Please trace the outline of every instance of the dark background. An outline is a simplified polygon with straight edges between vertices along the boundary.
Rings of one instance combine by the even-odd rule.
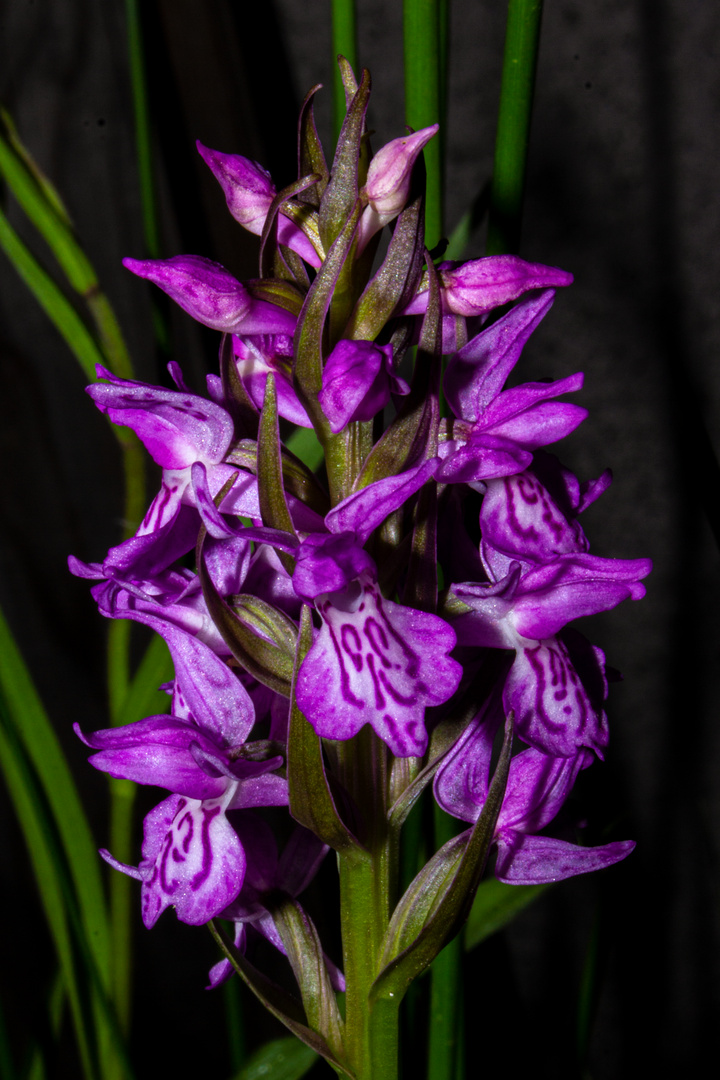
[[[546,0],[521,254],[571,270],[576,276],[526,350],[522,378],[560,377],[582,369],[590,418],[558,451],[583,480],[613,466],[614,486],[583,518],[595,554],[655,560],[646,600],[587,621],[584,630],[626,677],[610,692],[611,747],[606,761],[585,777],[579,796],[591,823],[639,841],[629,862],[596,877],[563,884],[476,953],[467,991],[470,1077],[501,1066],[506,1076],[573,1077],[577,990],[589,943],[599,927],[602,978],[587,1073],[594,1078],[691,1076],[714,1046],[718,1007],[718,786],[717,667],[718,553],[708,522],[718,516],[717,491],[701,433],[720,440],[718,123],[720,7],[701,0]],[[96,560],[119,537],[120,471],[113,440],[83,390],[84,378],[51,325],[0,255],[0,381],[2,489],[0,508],[0,596],[64,742],[104,843],[104,779],[83,764],[86,753],[70,733],[73,720],[92,730],[107,723],[101,667],[104,627],[83,584],[66,573],[66,554]],[[295,114],[308,86],[330,80],[329,3],[282,0],[147,0],[143,11],[161,201],[163,255],[193,252],[216,258],[239,275],[254,275],[257,242],[232,221],[209,173],[194,152],[194,140],[261,160],[281,186],[294,177]],[[147,288],[121,268],[121,256],[143,254],[123,11],[121,0],[4,0],[0,41],[0,95],[33,153],[60,190],[125,330],[140,378],[166,382],[153,349]],[[199,1065],[211,1080],[227,1076],[221,999],[201,990],[214,952],[203,931],[182,926],[168,913],[150,935],[141,927],[138,904],[138,1001],[135,1057],[140,1080],[162,1071],[182,1077]],[[453,0],[448,129],[447,224],[451,229],[490,173],[506,5],[488,0]],[[3,993],[17,1045],[21,1046],[49,984],[53,963],[32,878],[11,808],[3,794],[1,885],[5,932],[0,939]],[[375,87],[370,113],[376,146],[403,133],[401,6],[397,0],[359,0],[361,62],[371,67]],[[197,388],[213,359],[214,340],[181,314],[172,316],[174,353]],[[9,198],[10,219],[42,259],[52,262]],[[321,126],[329,127],[328,89],[318,104]],[[467,255],[483,254],[481,230]]]

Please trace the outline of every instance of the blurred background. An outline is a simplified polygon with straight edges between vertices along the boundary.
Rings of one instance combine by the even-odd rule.
[[[546,0],[539,62],[521,255],[570,270],[576,277],[528,345],[522,361],[522,380],[585,372],[585,389],[577,397],[591,416],[556,452],[584,480],[612,466],[614,485],[582,520],[596,555],[654,559],[647,597],[580,626],[625,678],[610,689],[611,744],[606,761],[582,778],[577,800],[590,825],[639,842],[633,857],[608,872],[552,888],[510,927],[475,950],[465,993],[471,1052],[467,1076],[502,1066],[504,1076],[575,1077],[578,989],[596,957],[594,1019],[584,1075],[601,1078],[691,1076],[714,1048],[719,1001],[720,733],[718,722],[718,473],[708,445],[720,446],[720,203],[717,180],[720,157],[720,7],[697,0]],[[61,338],[0,253],[0,462],[0,600],[53,717],[103,846],[105,778],[84,764],[87,751],[72,734],[73,721],[91,731],[108,723],[102,664],[105,628],[84,583],[67,574],[67,554],[94,561],[121,537],[121,473],[116,444],[82,387],[86,381]],[[158,182],[161,256],[190,252],[215,258],[240,277],[256,275],[257,242],[230,218],[220,190],[195,151],[194,141],[256,159],[271,171],[279,189],[295,177],[296,112],[309,86],[332,79],[328,2],[281,0],[145,0],[141,7]],[[144,255],[123,0],[6,0],[0,15],[0,97],[28,147],[60,192],[125,332],[140,379],[168,384],[164,356],[154,346],[149,287],[121,268],[121,257]],[[199,1066],[211,1080],[229,1075],[222,998],[203,989],[216,949],[206,932],[183,926],[168,912],[150,934],[141,925],[138,901],[134,1056],[139,1080],[162,1073],[183,1077]],[[447,134],[446,229],[452,229],[490,177],[506,7],[491,0],[451,0],[451,50]],[[6,1021],[20,1051],[33,1028],[55,964],[31,871],[10,803],[2,791],[0,968]],[[369,118],[375,148],[404,133],[401,6],[398,0],[358,0],[360,60],[374,76]],[[170,350],[197,391],[216,362],[217,338],[168,305]],[[10,196],[1,195],[8,218],[43,263],[52,260]],[[259,1039],[280,1033],[243,992],[242,1001]],[[317,115],[326,149],[330,141],[330,89],[317,97]],[[56,1076],[77,1076],[70,1041]],[[478,224],[465,256],[483,255],[483,223]]]

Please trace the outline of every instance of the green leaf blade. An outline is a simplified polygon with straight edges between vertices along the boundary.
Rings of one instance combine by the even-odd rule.
[[[318,1055],[310,1048],[294,1037],[273,1040],[257,1050],[233,1080],[301,1080],[318,1059]]]

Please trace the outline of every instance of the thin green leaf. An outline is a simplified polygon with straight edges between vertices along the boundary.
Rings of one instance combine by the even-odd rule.
[[[13,726],[36,772],[57,825],[78,899],[81,914],[103,986],[108,989],[110,952],[108,920],[95,841],[77,791],[75,784],[52,726],[3,615],[0,610],[0,685]]]
[[[358,168],[361,151],[361,143],[365,127],[365,119],[370,93],[370,74],[364,69],[361,82],[353,98],[342,126],[328,184],[322,199],[319,214],[320,235],[324,246],[327,251],[342,232],[358,198]]]
[[[295,336],[295,356],[293,378],[299,396],[323,441],[329,434],[329,428],[317,402],[317,396],[322,387],[323,358],[322,344],[326,318],[340,274],[350,253],[361,211],[361,205],[358,199],[347,218],[342,229],[332,245],[308,293],[299,317],[298,332]]]
[[[243,282],[253,298],[273,303],[298,316],[303,306],[304,294],[297,287],[289,281],[272,278],[247,280]]]
[[[509,0],[491,190],[486,255],[517,253],[519,247],[521,222],[536,68],[543,6],[542,0]]]
[[[64,221],[67,225],[71,226],[71,218],[58,191],[47,176],[39,166],[20,139],[18,131],[11,115],[6,109],[0,106],[0,120],[4,128],[8,144],[27,169],[44,195],[46,200],[54,210],[58,218]]]
[[[367,457],[354,485],[356,491],[382,477],[396,474],[436,452],[438,434],[440,361],[438,353],[440,345],[440,309],[439,282],[434,268],[428,257],[429,289],[428,307],[424,317],[411,391],[398,415]]]
[[[288,440],[288,444],[280,446],[284,489],[324,517],[330,508],[328,495],[303,460],[288,449],[289,445],[296,446],[317,448],[322,461],[323,451],[313,430],[306,428],[298,428]],[[257,474],[257,441],[249,439],[241,439],[234,445],[225,458],[226,463],[238,465],[244,470]],[[307,437],[307,444],[302,438],[294,439],[295,435]]]
[[[321,178],[314,186],[299,194],[298,201],[318,208],[324,191],[329,179],[329,173],[323,148],[318,135],[314,117],[314,96],[321,87],[318,83],[310,89],[303,102],[300,112],[298,124],[298,177],[315,173]],[[341,120],[336,127],[339,132]]]
[[[465,950],[469,950],[474,948],[487,938],[511,922],[523,909],[531,904],[551,886],[547,884],[531,885],[510,885],[490,878],[480,884],[466,925],[464,937]]]
[[[57,200],[48,197],[47,186],[39,184],[37,176],[39,170],[27,168],[29,153],[24,147],[22,156],[16,153],[10,143],[0,133],[0,171],[18,202],[49,247],[71,286],[87,303],[96,325],[106,360],[117,374],[126,378],[133,378],[132,365],[113,309],[100,289],[95,269],[80,244],[64,211],[58,213]]]
[[[384,261],[365,289],[357,303],[344,332],[344,337],[357,339],[374,340],[397,308],[401,309],[409,303],[415,293],[420,277],[424,246],[424,224],[423,201],[419,197],[399,215]]]
[[[84,1076],[89,1080],[97,1076],[94,1051],[93,1026],[88,1001],[81,988],[87,988],[89,980],[80,976],[72,943],[67,907],[68,889],[63,887],[61,879],[62,858],[53,834],[53,826],[45,811],[45,804],[24,751],[16,736],[9,706],[5,694],[0,692],[0,763],[26,844],[46,919],[64,977]]]
[[[440,132],[424,149],[427,172],[426,234],[426,247],[433,248],[443,234],[443,191],[444,113],[447,35],[447,8],[443,0],[403,0],[404,65],[405,69],[405,122],[414,130],[440,123]]]
[[[342,75],[334,60],[340,55],[345,58],[352,69],[356,69],[358,61],[357,36],[356,0],[332,0],[332,45],[333,67],[333,133],[336,137],[341,130],[346,108],[346,89]]]
[[[260,420],[257,448],[257,468],[259,500],[262,520],[265,526],[278,529],[296,535],[285,497],[282,471],[276,391],[274,374],[270,373],[267,377],[263,407]],[[293,573],[295,566],[295,559],[288,553],[279,551],[278,556],[289,575]]]
[[[344,1023],[339,1011],[335,994],[331,983],[319,937],[313,922],[297,901],[286,896],[281,899],[277,896],[270,908],[274,922],[280,935],[298,984],[309,1025],[322,1035],[335,1055],[343,1057],[343,1042]]]
[[[308,175],[304,175],[277,193],[268,209],[261,236],[260,255],[260,274],[262,279],[277,276],[273,271],[273,259],[277,246],[277,222],[279,212],[291,199],[315,186],[322,179],[321,175],[312,172]],[[309,238],[322,258],[324,256],[324,250],[319,238],[319,228],[316,218],[307,207],[300,207],[290,204],[292,217],[300,227],[309,226]]]
[[[266,1044],[255,1052],[242,1070],[232,1080],[301,1080],[318,1059],[318,1055],[309,1047],[296,1038],[290,1037],[274,1040]]]
[[[97,286],[97,279],[93,267],[77,241],[68,222],[59,216],[55,205],[48,202],[45,192],[39,187],[35,177],[29,172],[23,160],[14,153],[7,140],[0,133],[0,171],[17,201],[49,246],[73,289],[82,294],[89,289]]]
[[[60,289],[31,253],[12,227],[0,209],[0,244],[17,271],[64,339],[88,378],[94,382],[96,364],[104,364],[106,359],[87,327]]]
[[[259,681],[286,697],[290,696],[293,665],[294,643],[291,651],[285,644],[281,647],[250,630],[250,614],[248,610],[245,623],[219,594],[207,570],[204,557],[201,549],[198,561],[198,571],[206,604],[213,620],[238,663]],[[256,598],[247,598],[253,601],[259,613],[264,603]]]

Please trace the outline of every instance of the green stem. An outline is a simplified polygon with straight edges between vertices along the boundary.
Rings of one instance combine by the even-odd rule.
[[[462,936],[458,935],[448,943],[432,964],[431,971],[431,992],[427,1075],[430,1080],[455,1080],[458,1054],[458,1038],[460,1027],[462,999],[461,989],[462,969]],[[436,851],[457,833],[456,822],[434,803],[434,826]]]
[[[345,1042],[346,1059],[357,1080],[398,1080],[398,1002],[384,999],[370,1006],[370,991],[378,972],[378,964],[397,887],[398,838],[387,829],[387,751],[368,726],[354,738],[339,747],[339,770],[345,784],[357,803],[366,828],[363,838],[368,854],[365,858],[355,855],[339,856],[342,940],[346,983]]]
[[[530,128],[543,0],[509,0],[492,183],[490,197],[490,211],[486,254],[516,253],[519,249],[521,221]]]
[[[356,0],[332,0],[333,98],[333,117],[334,133],[336,140],[339,135],[346,112],[345,92],[341,76],[336,61],[337,55],[342,55],[347,59],[357,77],[358,71]]]
[[[137,161],[141,199],[145,246],[148,257],[157,259],[160,255],[159,234],[154,181],[151,129],[145,74],[143,42],[138,0],[125,0],[125,6],[130,76],[133,102]]]
[[[110,879],[111,964],[114,1003],[120,1028],[125,1036],[129,1033],[131,1017],[132,993],[132,957],[131,938],[132,914],[137,898],[133,880],[124,874],[114,873]],[[132,781],[111,779],[110,784],[111,809],[109,834],[110,838],[109,848],[118,860],[127,864],[134,863],[132,839],[133,815],[136,793],[136,787]]]
[[[426,247],[433,249],[443,234],[444,166],[444,123],[445,85],[447,68],[448,14],[447,0],[403,0],[403,19],[405,84],[405,109],[406,123],[415,130],[439,123],[441,131],[425,147],[424,153],[427,175],[427,190],[425,214],[426,228]]]

